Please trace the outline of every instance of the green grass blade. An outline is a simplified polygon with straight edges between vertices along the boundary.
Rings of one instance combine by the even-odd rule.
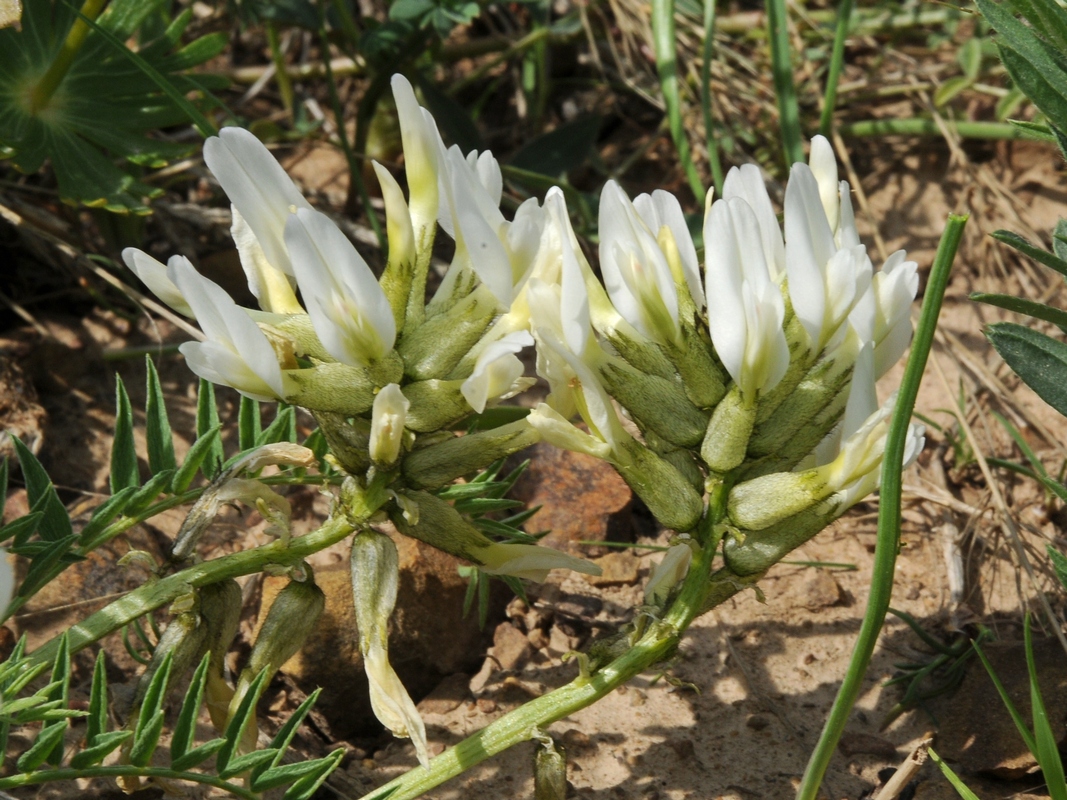
[[[279,404],[275,418],[269,426],[256,437],[256,446],[285,442],[295,442],[296,436],[296,430],[295,407]]]
[[[50,478],[38,459],[18,438],[13,439],[25,483],[29,504],[43,513],[39,529],[42,538],[51,541],[63,539],[72,535],[73,530],[69,516],[58,496]]]
[[[652,11],[651,18],[657,68],[661,89],[666,107],[670,131],[681,163],[692,191],[698,202],[704,199],[703,183],[694,165],[682,116],[677,69],[676,41],[673,0],[651,0]]]
[[[104,657],[104,650],[100,649],[94,669],[89,705],[89,714],[87,720],[86,740],[90,745],[94,743],[96,738],[107,731],[108,723],[108,709],[106,667]]]
[[[1019,712],[1012,701],[1005,688],[979,644],[975,643],[974,648],[994,685],[1004,705],[1030,752],[1036,752],[1036,741]]]
[[[239,436],[239,449],[243,452],[254,447],[262,431],[261,414],[260,406],[258,402],[248,397],[242,396],[240,401],[238,422]]]
[[[791,49],[789,39],[786,0],[767,0],[766,9],[773,78],[780,116],[780,126],[785,157],[787,165],[804,161],[803,138],[800,122],[798,99],[794,82]]]
[[[879,509],[879,522],[873,576],[865,614],[848,669],[816,746],[812,753],[797,794],[797,800],[815,800],[824,775],[859,693],[890,603],[899,539],[901,512],[902,461],[908,426],[933,340],[939,314],[954,259],[968,216],[950,215],[940,242],[925,291],[921,313],[888,431],[883,462]]]
[[[245,728],[252,722],[255,714],[255,708],[267,680],[268,674],[266,670],[260,672],[251,684],[227,725],[224,735],[225,742],[220,748],[216,757],[216,769],[221,774],[226,771],[230,761],[238,751]]]
[[[177,465],[173,445],[173,437],[165,405],[163,393],[156,368],[150,357],[146,355],[147,382],[146,419],[146,434],[149,465],[152,472],[156,473],[168,469],[175,469]]]
[[[1052,729],[1041,692],[1033,653],[1031,623],[1030,615],[1026,616],[1024,628],[1025,649],[1029,678],[1034,735],[1037,749],[1032,751],[1042,771],[1051,800],[1067,800],[1067,781],[1062,760],[1057,745],[1057,738]]]
[[[828,71],[822,112],[820,122],[820,132],[823,136],[830,137],[833,130],[833,121],[836,102],[837,91],[844,62],[844,49],[850,26],[854,4],[854,0],[841,0],[838,8],[836,29]]]
[[[1046,545],[1048,555],[1057,578],[1065,590],[1067,590],[1067,557],[1057,551],[1050,545]]]
[[[706,145],[713,184],[717,196],[721,196],[724,182],[724,176],[715,131],[712,111],[713,97],[711,86],[711,65],[714,53],[714,36],[716,12],[716,0],[704,0],[704,9],[703,26],[704,36],[702,48],[701,81],[701,106],[706,135]]]
[[[1003,230],[998,230],[990,234],[991,237],[1013,248],[1066,277],[1067,277],[1067,261],[1034,245],[1018,234]]]
[[[199,470],[203,469],[205,475],[210,477],[208,465],[221,455],[221,432],[219,427],[215,427],[197,439],[187,453],[182,465],[175,474],[171,487],[171,491],[176,494],[182,494],[188,489]]]
[[[968,788],[959,777],[955,773],[940,757],[931,747],[928,752],[931,759],[939,768],[942,773],[957,792],[963,800],[980,800],[976,794]]]

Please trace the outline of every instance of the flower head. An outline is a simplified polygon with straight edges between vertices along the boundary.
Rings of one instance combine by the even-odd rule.
[[[127,247],[122,252],[122,257],[125,263],[156,296],[174,310],[187,317],[194,317],[193,311],[180,291],[168,275],[168,267],[137,248]],[[175,255],[170,258],[169,264],[181,263],[191,265],[185,256]]]

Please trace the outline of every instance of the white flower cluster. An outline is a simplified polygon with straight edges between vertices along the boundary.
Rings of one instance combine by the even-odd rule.
[[[229,127],[205,144],[205,161],[233,203],[233,238],[259,309],[244,309],[179,255],[165,266],[139,250],[124,251],[125,262],[163,301],[199,323],[206,340],[181,345],[192,371],[258,400],[284,401],[314,411],[338,460],[350,474],[393,474],[391,517],[399,530],[473,561],[490,573],[540,578],[556,566],[588,571],[591,565],[545,548],[491,542],[431,491],[540,439],[610,461],[665,527],[690,532],[705,518],[706,492],[725,492],[726,563],[739,575],[757,575],[877,487],[892,400],[879,409],[874,384],[899,358],[911,340],[910,308],[918,287],[917,265],[899,250],[877,272],[857,234],[847,182],[839,181],[834,153],[825,138],[813,139],[809,163],[793,165],[785,195],[783,232],[757,166],[732,169],[719,200],[708,194],[703,222],[703,266],[679,201],[664,190],[632,199],[612,180],[599,199],[599,279],[578,244],[561,190],[522,203],[510,221],[501,212],[502,172],[493,155],[445,147],[431,114],[419,106],[409,82],[397,75],[392,81],[403,141],[409,197],[385,168],[374,163],[385,203],[389,254],[380,280],[330,218],[312,208],[264,146],[247,131]],[[531,386],[517,353],[536,344],[537,372],[551,387],[546,400],[521,421],[463,436],[448,433],[455,423]],[[662,603],[685,574],[696,539],[686,538],[656,571],[649,602]],[[454,260],[431,298],[425,298],[430,258],[438,226],[454,241]],[[907,461],[922,448],[922,428],[911,428]],[[413,736],[419,725],[409,718],[390,725]]]

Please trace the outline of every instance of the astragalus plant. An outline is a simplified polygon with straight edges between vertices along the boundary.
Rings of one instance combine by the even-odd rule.
[[[233,387],[249,399],[304,407],[317,418],[326,452],[320,461],[309,448],[283,443],[247,449],[209,477],[156,580],[88,619],[65,640],[28,656],[30,666],[82,646],[166,603],[179,602],[146,677],[141,700],[157,702],[169,680],[202,659],[208,706],[220,731],[252,719],[250,698],[297,648],[323,603],[304,557],[350,538],[355,610],[375,715],[396,735],[412,738],[421,765],[372,796],[410,798],[516,742],[543,737],[540,727],[590,703],[641,671],[669,657],[692,620],[760,579],[769,568],[877,488],[892,399],[878,407],[874,384],[902,355],[912,334],[909,312],[918,284],[916,265],[898,251],[876,271],[856,231],[847,183],[839,181],[832,149],[822,137],[812,141],[810,163],[793,166],[785,196],[784,235],[757,167],[731,170],[721,198],[707,197],[701,262],[677,198],[662,190],[632,200],[612,181],[600,201],[599,279],[575,236],[561,190],[522,203],[510,221],[501,213],[502,173],[493,155],[448,149],[405,78],[396,76],[392,85],[402,131],[408,195],[385,167],[375,165],[385,203],[389,253],[379,280],[330,218],[310,206],[263,145],[243,129],[225,129],[205,144],[205,161],[233,202],[233,235],[259,309],[242,308],[180,255],[164,265],[135,249],[123,259],[164,302],[198,322],[204,338],[180,347],[189,367],[205,380]],[[628,625],[579,656],[576,680],[504,716],[481,733],[430,761],[417,709],[389,664],[388,629],[397,589],[397,552],[383,525],[462,558],[486,574],[541,581],[555,567],[593,573],[594,565],[535,544],[521,530],[484,517],[467,499],[494,499],[507,482],[483,477],[501,459],[541,440],[609,461],[673,537]],[[285,568],[293,581],[274,606],[235,689],[229,685],[218,657],[232,640],[233,576]],[[274,544],[201,563],[196,543],[223,501],[257,506],[279,538]],[[290,537],[287,500],[256,476],[266,463],[289,469],[269,483],[310,481],[304,470],[318,465],[336,488],[331,517],[309,535]],[[488,414],[486,409],[532,385],[517,354],[531,345],[550,393],[529,414]],[[427,280],[438,226],[454,242],[454,258],[439,285],[427,299]],[[922,429],[912,428],[904,461],[912,460],[923,444]],[[255,737],[242,727],[227,747],[250,749]]]

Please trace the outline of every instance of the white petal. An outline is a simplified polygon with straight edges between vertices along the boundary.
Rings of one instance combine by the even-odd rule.
[[[522,362],[514,355],[524,348],[534,344],[533,337],[526,331],[516,331],[487,346],[478,357],[472,374],[461,384],[461,392],[472,408],[478,413],[482,413],[488,401],[501,396],[510,390],[516,380],[523,374],[524,368]]]
[[[363,366],[381,358],[392,349],[396,334],[395,322],[389,302],[370,269],[349,240],[329,218],[317,211],[302,210],[291,217],[286,229],[286,242],[293,257],[293,264],[315,330],[327,351],[340,362],[353,366]]]
[[[785,196],[785,238],[786,266],[789,284],[789,295],[795,312],[808,334],[813,346],[817,346],[823,338],[823,326],[826,304],[823,268],[837,250],[819,195],[819,187],[809,168],[803,164],[793,164]]]
[[[681,261],[686,284],[698,309],[703,308],[705,301],[697,253],[685,217],[678,199],[672,193],[662,190],[656,190],[650,195],[641,195],[634,199],[634,207],[651,232],[658,237],[661,228],[666,225],[673,236]]]
[[[601,569],[590,562],[549,547],[543,546],[513,543],[494,543],[484,550],[485,562],[481,568],[483,572],[496,575],[508,575],[543,582],[552,569],[566,569],[585,574],[600,575]]]
[[[122,258],[126,264],[150,290],[157,297],[177,312],[188,317],[193,317],[193,311],[177,287],[167,275],[167,267],[139,249],[129,247],[122,250]],[[188,262],[184,256],[173,256],[171,260],[178,259]]]
[[[820,135],[816,135],[811,142],[809,158],[809,165],[818,185],[819,194],[830,229],[836,232],[839,222],[839,195],[838,172],[836,158],[832,147],[826,138]]]
[[[382,465],[389,466],[396,462],[399,455],[403,439],[407,413],[410,408],[410,402],[403,393],[399,385],[395,383],[390,383],[379,391],[374,400],[372,410],[372,419],[368,449],[372,459]]]
[[[416,751],[417,758],[424,768],[430,763],[424,723],[413,701],[389,662],[387,652],[381,647],[371,646],[364,655],[364,665],[368,679],[372,709],[377,719],[396,736],[411,739]]]
[[[395,73],[390,81],[400,125],[407,183],[409,188],[412,222],[418,236],[420,230],[431,224],[438,214],[439,196],[438,184],[440,137],[435,122],[429,112],[419,106],[410,83],[404,76]]]
[[[232,215],[231,235],[237,248],[242,267],[245,273],[249,289],[259,302],[260,307],[263,311],[282,314],[303,313],[303,309],[298,302],[288,276],[270,264],[258,240],[236,206],[231,205]]]
[[[221,130],[218,137],[210,137],[204,144],[204,160],[233,204],[245,219],[260,244],[269,263],[287,274],[293,273],[284,243],[284,228],[288,215],[300,208],[311,208],[280,165],[258,138],[245,129],[228,127]]]
[[[757,217],[764,254],[772,279],[777,282],[785,271],[785,249],[780,225],[770,200],[760,168],[750,163],[730,170],[724,183],[723,198],[738,197],[746,201]]]

